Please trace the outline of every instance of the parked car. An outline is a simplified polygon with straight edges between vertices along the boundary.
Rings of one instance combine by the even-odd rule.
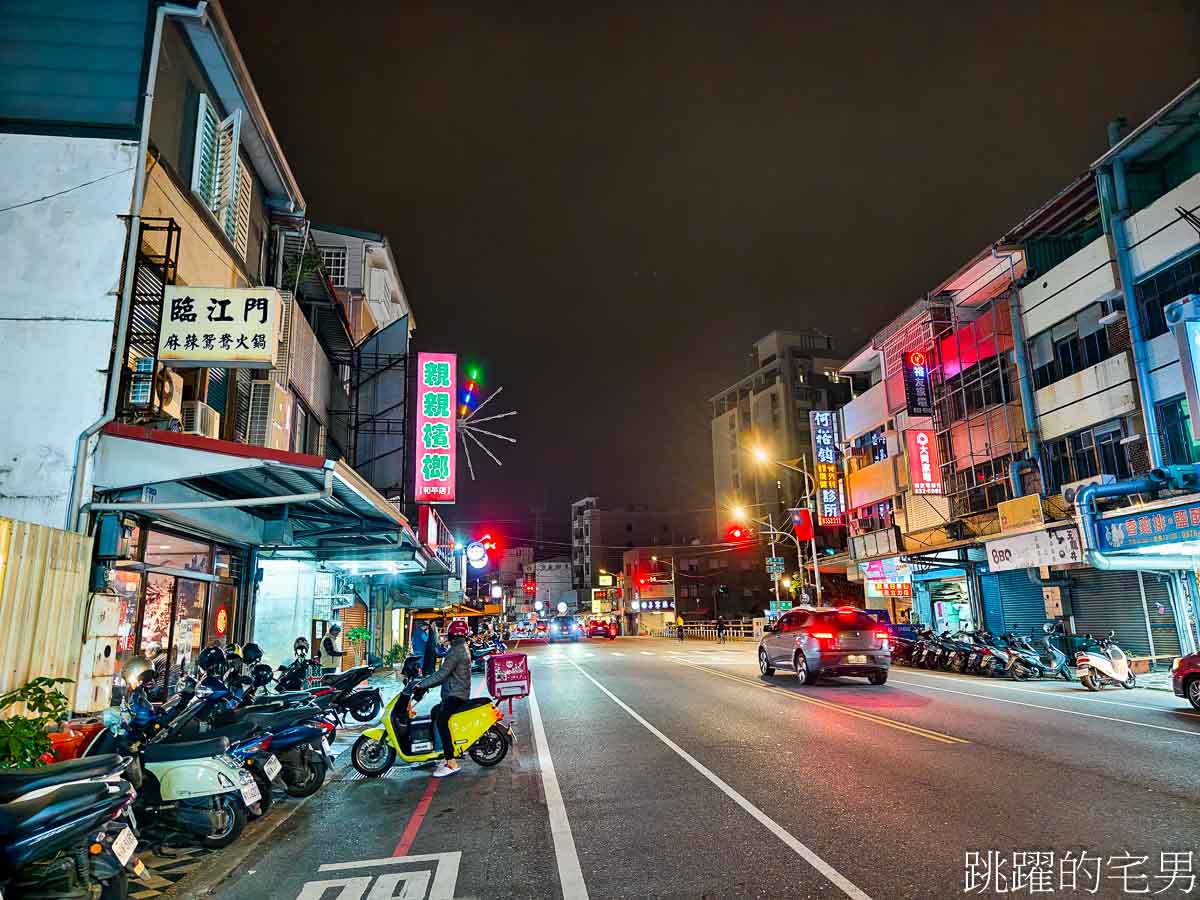
[[[589,622],[587,629],[587,637],[590,639],[595,637],[613,640],[617,637],[617,627],[615,623],[611,623],[598,620],[593,620]]]
[[[1194,708],[1200,710],[1200,652],[1174,660],[1172,667],[1172,680],[1174,693],[1178,696],[1185,697]]]
[[[791,669],[799,685],[812,685],[822,676],[865,676],[872,685],[886,684],[891,662],[891,635],[877,621],[860,610],[852,607],[828,608],[801,607],[787,612],[767,628],[759,642],[758,657],[760,672],[765,676],[772,676],[778,668]]]

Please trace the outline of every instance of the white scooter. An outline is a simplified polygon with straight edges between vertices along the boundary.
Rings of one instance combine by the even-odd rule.
[[[1111,630],[1107,638],[1093,638],[1091,634],[1084,635],[1091,643],[1084,649],[1077,652],[1075,663],[1080,683],[1090,691],[1097,691],[1106,685],[1119,685],[1127,690],[1136,687],[1136,677],[1130,669],[1127,656],[1112,640],[1116,633]]]

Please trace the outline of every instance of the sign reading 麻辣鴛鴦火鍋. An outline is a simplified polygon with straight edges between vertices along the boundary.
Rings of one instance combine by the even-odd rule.
[[[415,481],[414,500],[419,503],[454,503],[456,466],[456,355],[444,353],[419,353],[417,361],[417,381],[415,447]]]
[[[159,362],[170,367],[269,368],[275,365],[284,300],[275,288],[213,288],[171,285],[165,288],[158,351]]]
[[[810,411],[810,423],[814,454],[814,463],[816,487],[816,508],[818,524],[822,526],[836,526],[842,523],[843,514],[842,497],[838,478],[840,453],[838,446],[838,430],[836,414],[830,411]]]

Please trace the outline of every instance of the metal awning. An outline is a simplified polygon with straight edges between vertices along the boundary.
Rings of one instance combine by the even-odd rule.
[[[429,559],[404,515],[342,461],[207,438],[199,435],[156,430],[113,423],[101,432],[93,484],[100,499],[88,505],[94,513],[109,510],[143,514],[197,528],[238,543],[261,547],[279,558],[377,561],[393,572],[425,572]]]

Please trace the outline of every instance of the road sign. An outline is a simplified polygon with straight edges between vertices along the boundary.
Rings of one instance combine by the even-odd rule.
[[[766,557],[766,569],[768,573],[775,573],[782,574],[785,569],[785,561],[783,557]]]
[[[775,611],[783,611],[793,609],[793,603],[789,600],[783,600],[777,601],[772,599],[769,603],[770,610]]]

